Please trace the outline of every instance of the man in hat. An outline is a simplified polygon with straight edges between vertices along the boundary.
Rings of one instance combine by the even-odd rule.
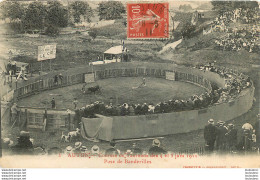
[[[142,150],[140,148],[136,147],[136,143],[133,143],[133,145],[131,149],[132,154],[135,155],[142,154]]]
[[[217,150],[225,150],[226,144],[226,133],[228,132],[228,128],[227,130],[226,126],[224,126],[224,122],[222,121],[220,121],[218,122],[217,131],[216,146]]]
[[[214,125],[214,120],[212,119],[210,119],[204,129],[204,137],[206,144],[207,149],[210,153],[211,152],[214,150],[214,145],[216,140],[217,130],[215,126]]]
[[[120,154],[120,150],[119,150],[115,148],[116,144],[115,141],[111,141],[110,144],[111,148],[107,149],[105,153],[107,155],[119,155]]]
[[[83,153],[87,153],[87,147],[85,146],[81,146],[80,150],[82,154]]]
[[[91,148],[91,155],[94,156],[98,156],[100,151],[100,150],[99,146],[95,145]]]
[[[160,142],[158,139],[154,139],[152,145],[152,146],[149,150],[149,154],[156,154],[154,155],[159,154],[165,154],[168,152],[166,151],[162,148],[160,146],[161,143]]]
[[[16,122],[18,111],[17,105],[15,102],[11,108],[11,122],[10,123],[12,124]]]
[[[243,124],[242,129],[244,132],[246,131],[250,132],[251,135],[253,128],[253,127],[249,122],[245,122],[247,123]]]
[[[258,120],[257,121],[254,125],[255,132],[256,138],[256,145],[258,149],[259,152],[260,146],[260,134],[259,131],[260,129],[260,125],[259,121],[260,123],[260,119]]]
[[[11,148],[13,144],[13,141],[9,139],[11,138],[3,138],[2,140],[1,138],[2,148],[4,150],[9,151]]]
[[[53,97],[51,101],[52,110],[53,109],[57,108],[56,107],[56,103],[54,97]]]
[[[21,135],[17,138],[18,142],[15,146],[12,147],[12,149],[15,153],[20,154],[33,154],[33,145],[31,141],[30,142],[30,137],[29,132],[23,131],[21,131],[20,134]]]
[[[73,105],[74,105],[74,109],[77,109],[78,102],[77,98],[74,98]]]
[[[235,129],[234,124],[230,123],[229,125],[228,123],[228,132],[226,133],[227,141],[227,147],[230,152],[232,152],[236,149],[237,141],[237,129]]]
[[[68,146],[67,145],[65,152],[68,156],[71,152],[72,152],[73,148],[74,147]]]
[[[73,153],[81,153],[81,149],[82,143],[80,142],[76,142],[73,150]]]
[[[146,79],[147,78],[143,77],[141,86],[146,86]]]
[[[248,121],[244,124],[243,124],[242,128],[243,132],[243,136],[242,141],[243,149],[246,151],[250,151],[251,149],[252,143],[252,139],[253,127]]]

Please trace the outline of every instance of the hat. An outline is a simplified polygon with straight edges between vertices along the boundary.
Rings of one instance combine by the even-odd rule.
[[[91,149],[92,154],[99,154],[99,147],[96,145],[94,145]]]
[[[82,143],[80,142],[76,142],[75,145],[76,150],[77,149],[81,147],[82,145]]]
[[[21,131],[20,134],[21,137],[29,137],[29,132],[25,131]]]
[[[212,119],[210,119],[209,118],[208,123],[213,124],[214,124],[214,120]]]
[[[80,150],[82,151],[80,152],[86,152],[87,151],[87,147],[85,146],[81,146]]]
[[[224,122],[223,121],[219,121],[218,124],[220,125],[224,125]]]
[[[14,143],[11,139],[8,145],[8,146],[12,146]]]
[[[234,124],[230,123],[229,122],[228,126],[233,127],[234,127]]]
[[[113,148],[116,144],[116,142],[115,141],[111,141],[110,144]]]
[[[3,143],[8,145],[9,146],[13,145],[14,142],[11,140],[9,139],[11,138],[4,138],[3,141]]]
[[[4,138],[3,141],[4,144],[6,144],[10,142],[10,138]]]
[[[72,151],[73,148],[71,146],[67,146],[66,149],[67,153],[68,152]]]
[[[128,149],[126,152],[126,154],[132,154],[132,151]]]
[[[153,142],[152,146],[153,145],[154,146],[158,146],[159,148],[160,144],[160,141],[158,139],[154,139]]]

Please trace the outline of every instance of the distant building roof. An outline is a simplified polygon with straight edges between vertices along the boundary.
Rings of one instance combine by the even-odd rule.
[[[120,46],[116,46],[112,47],[104,52],[106,54],[122,54],[123,50],[123,46],[119,45]],[[124,52],[126,52],[126,48],[124,48]]]

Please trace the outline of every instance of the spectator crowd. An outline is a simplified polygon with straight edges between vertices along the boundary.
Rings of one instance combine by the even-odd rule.
[[[233,123],[226,124],[226,123],[222,121],[218,121],[216,125],[214,121],[215,120],[211,119],[210,119],[204,129],[205,148],[208,152],[212,152],[216,150],[220,152],[225,152],[236,153],[239,151],[249,152],[258,151],[259,153],[259,120],[254,126],[254,128],[248,121],[241,127],[242,135],[242,139],[241,137],[239,141],[238,134],[238,130]]]
[[[243,49],[247,50],[249,52],[259,52],[259,34],[260,30],[257,24],[259,21],[258,8],[245,9],[239,8],[232,11],[228,11],[223,13],[217,17],[215,19],[212,23],[211,26],[212,31],[221,32],[226,32],[228,36],[222,37],[219,39],[215,40],[217,47],[222,50],[233,51],[239,51]],[[238,25],[240,26],[235,26]]]

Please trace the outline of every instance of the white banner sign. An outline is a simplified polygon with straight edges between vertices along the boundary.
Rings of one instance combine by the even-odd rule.
[[[56,56],[56,44],[52,44],[48,45],[38,46],[38,61],[40,61],[50,59],[54,59]]]
[[[85,74],[85,81],[86,83],[90,83],[95,82],[94,73],[90,73],[92,74]]]
[[[167,71],[166,74],[166,79],[169,80],[175,81],[175,74],[176,73]]]

